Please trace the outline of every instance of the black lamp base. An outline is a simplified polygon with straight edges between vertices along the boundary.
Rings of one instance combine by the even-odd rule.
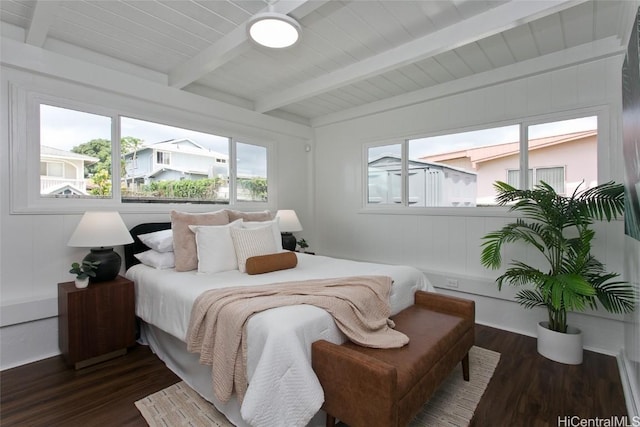
[[[282,239],[282,243],[283,249],[289,250],[291,251],[295,251],[295,250],[297,243],[295,236],[293,236],[293,234],[289,232],[283,232],[281,233]]]
[[[94,283],[114,280],[120,271],[121,263],[121,257],[111,248],[92,248],[90,253],[86,255],[83,261],[100,262],[95,271],[96,275],[95,277],[90,277],[90,282]]]

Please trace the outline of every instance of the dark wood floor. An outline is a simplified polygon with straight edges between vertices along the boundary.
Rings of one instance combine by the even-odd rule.
[[[133,404],[136,400],[177,382],[178,378],[144,346],[136,346],[125,356],[78,371],[67,369],[59,356],[1,372],[0,377],[1,386],[0,421],[1,426],[147,426]],[[578,416],[586,419],[626,415],[624,398],[615,358],[585,351],[584,364],[577,366],[562,365],[548,360],[537,354],[535,339],[479,325],[476,331],[476,345],[502,353],[500,362],[474,416],[472,426],[558,426],[558,416]]]

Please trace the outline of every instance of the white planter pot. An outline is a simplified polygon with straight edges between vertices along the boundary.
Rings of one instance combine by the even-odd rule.
[[[583,359],[583,353],[582,334],[579,329],[569,326],[566,333],[561,333],[548,329],[548,321],[539,322],[537,329],[538,333],[537,347],[539,354],[551,360],[566,364],[577,365],[581,364]]]
[[[89,282],[89,278],[88,277],[84,279],[79,279],[77,278],[74,280],[76,288],[85,288],[88,286]]]

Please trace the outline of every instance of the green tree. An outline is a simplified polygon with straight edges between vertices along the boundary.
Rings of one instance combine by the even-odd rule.
[[[124,154],[135,152],[144,144],[144,140],[129,136],[121,138],[121,153]]]
[[[98,171],[105,170],[110,174],[111,172],[111,141],[103,138],[92,140],[72,148],[72,152],[98,158],[99,160],[97,163],[87,166],[86,173],[89,177],[95,175]],[[135,152],[143,145],[143,140],[135,137],[128,136],[121,138],[121,150],[122,154],[131,152]],[[124,160],[121,166],[124,172]]]
[[[111,178],[109,172],[105,169],[101,169],[92,177],[94,184],[97,186],[91,190],[91,195],[102,196],[110,196],[112,187]]]
[[[126,180],[128,177],[124,155],[129,153],[133,153],[132,162],[134,164],[136,163],[137,151],[142,146],[144,141],[141,139],[129,136],[121,138],[120,146],[121,150],[121,167],[122,175]]]
[[[109,140],[100,138],[89,141],[72,148],[72,152],[98,158],[98,162],[87,166],[85,171],[86,177],[94,176],[99,170],[104,170],[110,173],[111,169],[111,141]]]

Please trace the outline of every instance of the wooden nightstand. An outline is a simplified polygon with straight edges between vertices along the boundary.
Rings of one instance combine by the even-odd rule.
[[[90,283],[88,287],[83,289],[76,288],[74,282],[58,283],[59,333],[59,345],[66,363],[78,369],[126,354],[127,348],[135,344],[135,295],[133,282],[118,275],[113,281]]]

